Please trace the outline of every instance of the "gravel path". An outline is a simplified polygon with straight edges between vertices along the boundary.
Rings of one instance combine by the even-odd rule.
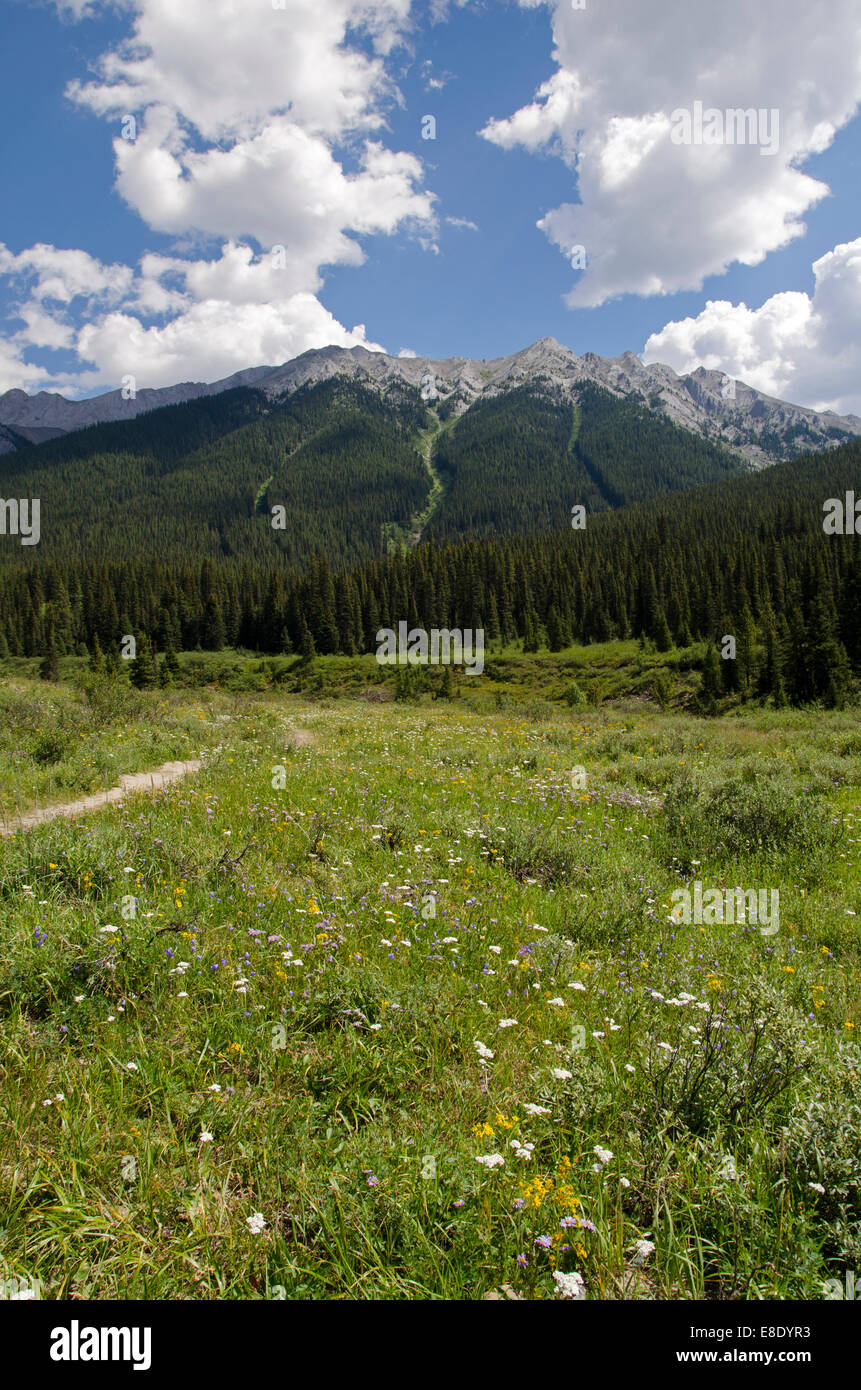
[[[74,818],[108,803],[120,801],[132,793],[153,791],[177,781],[186,775],[198,771],[202,764],[198,759],[186,762],[168,762],[153,771],[121,775],[119,786],[93,794],[77,801],[57,804],[32,811],[5,821],[0,827],[0,837],[20,830],[29,830],[38,825],[60,818]]]

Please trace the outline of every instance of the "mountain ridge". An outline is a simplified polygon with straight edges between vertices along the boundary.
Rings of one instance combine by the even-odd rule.
[[[426,402],[442,404],[448,413],[462,414],[474,403],[533,381],[575,402],[586,383],[601,386],[616,396],[638,397],[654,413],[746,458],[752,467],[762,467],[786,457],[826,449],[861,436],[861,418],[794,405],[703,367],[682,376],[664,364],[645,364],[630,350],[612,359],[589,352],[580,356],[548,336],[517,352],[492,359],[393,356],[359,347],[343,348],[332,345],[310,350],[280,365],[251,367],[211,383],[185,382],[164,388],[142,388],[133,399],[124,399],[121,389],[78,401],[44,391],[30,395],[17,388],[0,395],[0,454],[24,447],[19,441],[37,443],[98,423],[130,419],[163,407],[250,385],[274,401],[334,376],[351,377],[385,394],[404,384],[418,389]]]

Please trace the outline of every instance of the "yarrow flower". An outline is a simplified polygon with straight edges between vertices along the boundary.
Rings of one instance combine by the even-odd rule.
[[[593,1147],[593,1152],[596,1156],[601,1164],[605,1165],[613,1159],[614,1155],[610,1150],[601,1148],[601,1146],[597,1145]]]
[[[257,1212],[246,1218],[246,1222],[251,1233],[256,1235],[262,1233],[267,1223],[262,1213]]]
[[[643,1264],[648,1257],[654,1252],[655,1248],[654,1243],[648,1240],[641,1239],[636,1242],[635,1253],[632,1259],[631,1263],[635,1266]]]
[[[482,1156],[475,1156],[477,1162],[490,1169],[503,1166],[505,1161],[501,1154],[496,1153]]]
[[[554,1271],[553,1276],[559,1296],[564,1299],[576,1300],[581,1301],[585,1299],[584,1286],[584,1280],[578,1272],[565,1273],[558,1271]]]
[[[537,1104],[528,1103],[523,1106],[526,1113],[534,1116],[543,1115],[549,1115],[552,1113],[550,1109]]]
[[[571,1079],[573,1075],[572,1072],[563,1068],[552,1068],[552,1075],[559,1080],[564,1080]]]
[[[495,1053],[478,1040],[474,1040],[474,1044],[481,1060],[491,1060],[495,1057]]]

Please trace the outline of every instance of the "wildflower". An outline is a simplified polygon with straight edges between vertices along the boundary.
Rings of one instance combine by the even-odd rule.
[[[577,981],[569,983],[568,987],[580,991],[585,991],[585,986],[581,981]]]
[[[593,1147],[593,1152],[596,1156],[601,1164],[605,1165],[611,1161],[614,1156],[612,1152],[597,1145]]]
[[[554,1271],[553,1276],[560,1298],[581,1301],[585,1298],[583,1277],[577,1272],[565,1273],[558,1271]]]
[[[126,1065],[126,1069],[133,1071],[137,1071],[138,1067],[136,1063],[132,1062],[128,1062]]]
[[[497,1153],[481,1156],[476,1156],[476,1161],[489,1169],[504,1166],[505,1159]]]
[[[508,1028],[512,1026],[517,1026],[518,1020],[514,1019],[506,1019],[500,1019],[498,1026],[501,1030],[503,1028]]]
[[[552,1246],[552,1237],[548,1235],[541,1235],[536,1237],[533,1243],[540,1248],[545,1249],[550,1249]]]
[[[619,1181],[621,1186],[625,1188],[630,1188],[630,1181],[625,1177],[621,1177]]]
[[[573,1075],[570,1071],[563,1068],[552,1068],[552,1075],[559,1080],[566,1080],[571,1079]]]
[[[256,1235],[262,1232],[267,1223],[262,1213],[257,1212],[246,1218],[246,1222],[251,1233]]]
[[[820,1183],[814,1182],[810,1182],[806,1185],[810,1188],[821,1195],[825,1195],[825,1190],[824,1186]]]
[[[548,1000],[548,1004],[554,1006],[564,1007],[565,1003],[564,999],[557,997]]]
[[[519,1211],[524,1209],[526,1204],[524,1199],[518,1198],[513,1201],[512,1206],[514,1211]]]
[[[633,1266],[642,1265],[654,1251],[655,1247],[654,1243],[648,1240],[641,1239],[636,1242],[635,1253],[631,1262]]]
[[[199,1137],[199,1143],[205,1143],[212,1142],[213,1138],[212,1134],[207,1131],[202,1131]]]
[[[526,1103],[523,1107],[526,1113],[534,1116],[541,1115],[549,1115],[552,1113],[550,1109],[546,1107],[532,1103]]]
[[[478,1040],[474,1040],[474,1045],[478,1051],[479,1057],[483,1060],[491,1060],[495,1057],[495,1053]]]
[[[522,1268],[527,1268],[529,1262],[527,1257],[524,1253],[520,1253],[517,1257],[517,1264]]]

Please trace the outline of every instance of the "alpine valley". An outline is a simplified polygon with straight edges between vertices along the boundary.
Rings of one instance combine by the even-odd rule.
[[[379,626],[484,628],[488,642],[529,651],[637,637],[666,651],[742,631],[746,658],[731,665],[731,684],[784,698],[841,700],[861,659],[855,622],[861,586],[854,536],[825,534],[822,511],[859,485],[861,420],[790,405],[702,368],[686,377],[627,353],[619,358],[579,357],[548,337],[517,354],[488,361],[404,357],[333,347],[312,351],[278,367],[254,367],[219,382],[108,394],[83,401],[11,391],[0,397],[0,520],[0,656],[81,656],[115,649],[128,633],[161,652],[242,647],[261,654],[371,653]],[[38,545],[15,523],[39,499]],[[712,672],[712,695],[727,694]]]

